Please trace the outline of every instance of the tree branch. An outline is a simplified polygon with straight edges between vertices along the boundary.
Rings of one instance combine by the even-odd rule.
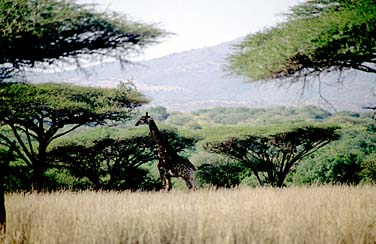
[[[48,141],[49,143],[54,140],[69,133],[73,131],[79,127],[84,125],[86,123],[80,123],[82,124],[78,124],[74,126],[70,129],[66,131],[51,137],[49,141]]]
[[[24,131],[26,135],[28,142],[30,151],[33,157],[35,158],[35,155],[34,150],[30,136],[30,134],[28,129],[27,127]]]
[[[1,144],[8,147],[9,148],[11,148],[13,145],[13,148],[16,152],[19,157],[28,165],[29,165],[30,167],[31,163],[27,157],[25,157],[25,156],[19,149],[15,144],[16,143],[10,140],[10,139],[6,137],[1,134],[0,133],[0,138],[4,140],[5,141],[7,142],[5,143],[0,143]]]
[[[28,149],[22,139],[18,133],[16,128],[13,124],[9,124],[17,141],[21,146],[23,150],[26,155],[25,160],[27,156],[27,160],[28,158],[27,162],[31,165],[32,164],[31,162],[35,160],[35,157],[34,159],[32,155],[28,150]],[[34,160],[32,160],[33,158]]]

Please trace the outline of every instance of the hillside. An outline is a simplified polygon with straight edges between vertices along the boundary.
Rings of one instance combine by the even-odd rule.
[[[215,46],[178,53],[156,59],[141,62],[137,64],[129,65],[122,69],[118,63],[107,63],[86,68],[86,72],[68,71],[57,73],[36,73],[29,76],[34,82],[42,82],[51,81],[73,83],[83,85],[116,86],[120,80],[134,80],[136,87],[152,100],[150,106],[162,105],[172,111],[189,111],[220,106],[227,107],[243,106],[248,107],[265,107],[279,105],[292,106],[304,104],[311,104],[321,106],[327,109],[346,110],[358,111],[363,106],[376,104],[376,97],[372,92],[376,85],[376,75],[372,75],[353,71],[343,73],[344,80],[340,85],[337,80],[337,74],[331,74],[322,79],[321,95],[331,103],[329,104],[320,98],[317,81],[309,83],[302,94],[302,83],[280,86],[287,81],[276,81],[264,83],[257,82],[249,83],[242,78],[232,76],[223,70],[226,63],[226,57],[231,51],[232,46],[240,40],[236,40],[231,42],[223,43]]]

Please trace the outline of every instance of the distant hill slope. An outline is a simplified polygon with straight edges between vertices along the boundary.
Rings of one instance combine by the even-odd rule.
[[[322,80],[321,95],[330,102],[330,106],[320,98],[317,82],[313,82],[307,86],[302,95],[302,83],[281,87],[282,81],[248,83],[243,78],[232,76],[223,71],[227,56],[231,51],[232,46],[240,40],[236,40],[210,47],[174,54],[160,58],[141,62],[137,65],[129,65],[122,70],[118,63],[108,63],[91,67],[86,69],[89,75],[75,71],[69,71],[51,74],[34,74],[29,77],[34,81],[39,82],[51,81],[72,83],[83,85],[116,86],[120,80],[134,80],[137,88],[152,100],[150,106],[162,105],[171,111],[189,111],[220,106],[229,107],[245,106],[250,107],[265,107],[279,105],[292,106],[304,104],[318,105],[327,108],[331,106],[338,110],[347,110],[358,111],[363,106],[376,104],[376,96],[371,92],[376,86],[376,75],[367,74],[353,71],[344,73],[345,81],[340,85],[336,80],[338,74],[330,74]]]

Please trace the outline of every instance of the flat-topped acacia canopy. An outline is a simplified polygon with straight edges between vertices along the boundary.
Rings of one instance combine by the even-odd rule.
[[[236,47],[236,51],[229,57],[230,64],[229,69],[237,74],[245,76],[254,81],[288,77],[299,78],[311,75],[318,75],[323,72],[340,71],[347,69],[354,69],[366,72],[376,73],[376,5],[374,0],[311,0],[300,4],[290,9],[290,12],[286,14],[287,20],[274,27],[255,33],[250,34]]]
[[[148,45],[156,42],[167,33],[151,25],[131,21],[124,16],[116,13],[101,12],[95,11],[92,5],[81,5],[69,0],[1,0],[0,7],[0,79],[9,78],[24,67],[31,67],[40,62],[50,64],[58,60],[72,62],[72,58],[78,62],[83,56],[100,57],[113,57],[124,62],[131,52],[136,52]]]

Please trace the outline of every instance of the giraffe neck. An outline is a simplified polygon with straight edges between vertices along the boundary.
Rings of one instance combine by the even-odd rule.
[[[156,145],[156,147],[158,151],[159,155],[160,155],[164,154],[167,149],[167,148],[161,136],[161,134],[155,122],[153,120],[149,122],[149,128],[152,138]]]

